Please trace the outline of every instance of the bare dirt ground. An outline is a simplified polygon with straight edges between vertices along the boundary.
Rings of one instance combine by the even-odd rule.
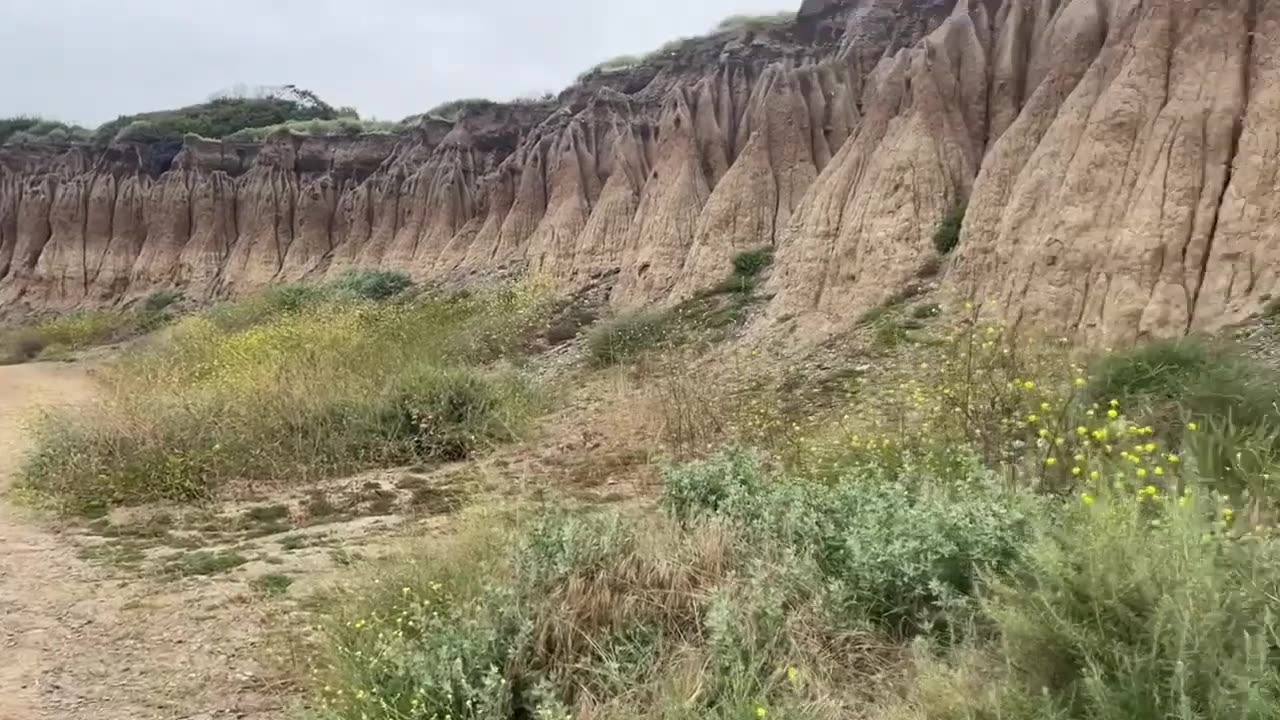
[[[126,720],[194,718],[248,718],[263,720],[279,717],[284,709],[257,662],[261,611],[244,600],[247,591],[244,582],[190,578],[177,582],[161,581],[104,564],[83,560],[81,539],[73,533],[52,526],[51,520],[16,506],[8,494],[0,495],[0,720]],[[24,423],[34,408],[64,404],[79,405],[92,401],[93,386],[86,367],[78,363],[40,363],[0,367],[0,492],[8,489],[28,438]]]

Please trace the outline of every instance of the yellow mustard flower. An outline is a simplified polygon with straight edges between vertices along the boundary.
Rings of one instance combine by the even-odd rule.
[[[1045,460],[1045,465],[1051,467],[1057,465],[1057,461],[1055,457],[1050,457]]]
[[[1024,389],[1029,391],[1035,389],[1035,382],[1028,380],[1023,385]]]
[[[1091,480],[1095,480],[1095,481],[1099,479],[1100,475],[1099,471],[1095,470],[1091,471],[1089,476]]]
[[[757,718],[765,718],[767,714],[766,708],[762,705],[757,705],[755,709],[755,714]]]
[[[1073,476],[1078,476],[1082,474],[1082,468],[1077,466],[1073,467],[1071,471]]]
[[[1198,430],[1198,423],[1194,422],[1189,422],[1187,425],[1187,429],[1194,432]]]
[[[1114,408],[1107,411],[1107,415],[1109,418],[1114,419],[1118,417],[1118,413]]]
[[[1085,492],[1081,496],[1081,500],[1084,505],[1088,506],[1093,505],[1095,501],[1095,497],[1090,493]]]

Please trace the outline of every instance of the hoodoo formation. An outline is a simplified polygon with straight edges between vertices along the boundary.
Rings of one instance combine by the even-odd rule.
[[[525,268],[543,273],[568,290],[616,270],[611,299],[619,308],[683,297],[721,278],[735,251],[774,245],[770,313],[839,324],[895,292],[937,260],[932,237],[943,217],[967,205],[959,246],[944,262],[943,290],[988,301],[1010,319],[1107,343],[1224,327],[1257,311],[1276,291],[1280,250],[1280,0],[805,0],[793,21],[696,37],[627,69],[591,71],[555,99],[471,107],[454,122],[428,116],[404,133],[342,137],[273,136],[259,144],[190,137],[179,144],[118,142],[105,147],[24,145],[0,147],[0,305],[53,309],[126,301],[169,286],[201,299],[363,267],[403,268],[418,278],[461,282]]]

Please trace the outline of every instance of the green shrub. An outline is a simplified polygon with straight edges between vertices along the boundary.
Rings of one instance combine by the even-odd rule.
[[[274,126],[289,122],[318,119],[331,120],[338,117],[337,111],[308,91],[287,86],[272,96],[263,98],[218,98],[205,103],[169,110],[122,116],[99,127],[93,134],[94,143],[105,145],[114,140],[144,142],[179,142],[188,134],[209,138],[223,138],[247,129]]]
[[[48,344],[48,340],[40,333],[31,327],[0,330],[0,365],[17,364],[32,360],[39,356]]]
[[[1142,407],[1164,434],[1179,434],[1184,421],[1209,417],[1230,418],[1235,425],[1247,428],[1256,427],[1280,418],[1280,375],[1220,341],[1211,342],[1196,338],[1150,341],[1129,350],[1104,354],[1091,368],[1088,394],[1090,401],[1104,403],[1116,398],[1124,404]]]
[[[788,23],[796,20],[796,13],[792,11],[782,11],[777,13],[756,15],[744,14],[737,14],[727,17],[717,25],[717,31],[727,31],[750,30],[759,31],[774,26]]]
[[[733,273],[736,277],[745,278],[755,278],[773,262],[773,247],[763,247],[737,253],[732,260]]]
[[[1212,507],[1181,507],[1169,500],[1167,512],[1155,514],[1129,497],[1115,497],[1081,510],[1061,532],[1048,536],[1031,551],[1013,579],[996,582],[983,608],[999,633],[1014,695],[1037,698],[1041,717],[1096,718],[1100,720],[1162,720],[1166,718],[1264,718],[1280,714],[1280,620],[1273,605],[1280,590],[1280,552],[1273,541],[1242,541],[1224,534]]]
[[[440,104],[427,111],[426,115],[439,117],[451,121],[455,121],[465,114],[483,111],[498,106],[496,102],[483,98],[465,98],[448,101]]]
[[[0,118],[0,145],[43,144],[63,145],[78,142],[87,142],[91,136],[91,132],[83,127],[32,116],[17,116],[6,118]]]
[[[78,310],[37,323],[34,328],[44,339],[48,346],[46,352],[61,352],[78,350],[111,341],[120,337],[126,330],[131,318],[125,314],[111,309],[98,309],[96,310]]]
[[[963,222],[966,212],[965,204],[959,204],[949,211],[940,222],[933,236],[933,244],[938,253],[943,255],[950,254],[959,243]]]
[[[399,271],[383,270],[352,270],[345,273],[329,284],[339,293],[370,300],[385,300],[401,294],[411,288],[413,284],[408,274]]]
[[[949,462],[946,477],[939,477],[937,459],[909,453],[886,464],[884,455],[851,456],[830,482],[767,476],[750,456],[733,452],[666,472],[664,503],[677,518],[721,517],[731,520],[759,542],[780,544],[814,560],[833,589],[834,600],[849,612],[865,613],[869,619],[893,630],[924,624],[945,598],[973,593],[979,570],[1007,566],[1032,534],[1035,515],[1025,499],[1007,492],[973,461]]]
[[[670,319],[666,315],[658,313],[636,313],[622,316],[599,326],[590,333],[587,340],[587,351],[590,361],[597,367],[611,366],[633,359],[642,353],[657,348],[668,336],[671,329]]]

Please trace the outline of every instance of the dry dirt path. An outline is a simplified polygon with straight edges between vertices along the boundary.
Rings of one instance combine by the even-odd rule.
[[[24,421],[36,407],[90,403],[94,387],[85,366],[77,363],[39,363],[0,367],[0,720],[150,720],[245,718],[264,720],[281,716],[281,703],[264,688],[253,650],[262,630],[253,610],[243,603],[243,589],[202,579],[181,583],[159,582],[81,560],[74,538],[49,527],[50,522],[18,508],[4,493],[12,483],[15,467],[28,440]]]

